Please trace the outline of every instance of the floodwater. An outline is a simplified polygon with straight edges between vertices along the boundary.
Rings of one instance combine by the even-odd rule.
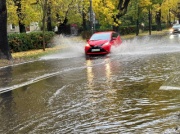
[[[108,133],[127,134],[180,134],[180,54],[180,39],[177,37],[170,39],[168,34],[167,36],[152,36],[138,37],[131,39],[124,39],[122,45],[116,48],[112,48],[112,52],[104,56],[97,56],[86,58],[84,54],[84,49],[85,41],[80,40],[75,37],[56,37],[57,44],[66,46],[60,52],[43,57],[39,60],[7,67],[0,68],[0,133],[12,134],[16,133],[21,134],[63,134],[67,133],[78,134],[87,134],[91,133],[100,134]]]

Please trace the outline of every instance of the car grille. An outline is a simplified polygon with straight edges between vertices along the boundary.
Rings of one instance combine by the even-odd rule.
[[[107,50],[105,50],[99,46],[94,46],[90,45],[92,47],[88,50],[89,51],[87,52],[96,53],[96,51],[93,52],[92,50],[95,49],[99,49],[101,50],[97,52],[107,52],[105,51]]]

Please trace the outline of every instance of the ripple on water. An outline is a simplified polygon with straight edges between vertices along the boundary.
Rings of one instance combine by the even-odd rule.
[[[169,77],[159,89],[162,90],[180,90],[180,77],[179,72],[174,72],[176,73],[172,73],[171,77]]]
[[[179,123],[179,117],[175,116],[179,114],[179,105],[178,88],[176,92],[170,90],[170,88],[174,87],[173,82],[179,87],[179,80],[177,77],[166,80],[169,76],[170,72],[175,70],[174,67],[174,59],[170,58],[162,58],[167,55],[160,55],[157,59],[157,55],[145,56],[151,53],[152,55],[155,48],[155,53],[166,53],[170,47],[164,48],[158,44],[152,44],[156,42],[150,42],[152,43],[143,47],[141,47],[146,44],[136,44],[124,49],[125,51],[121,53],[121,50],[116,50],[123,56],[117,57],[112,54],[109,60],[100,59],[92,60],[89,64],[83,62],[82,66],[69,68],[63,69],[63,71],[55,71],[49,76],[42,75],[38,79],[43,79],[57,77],[62,73],[65,73],[61,79],[61,87],[55,86],[52,91],[49,88],[48,99],[43,104],[44,110],[40,110],[32,115],[22,119],[22,116],[27,116],[27,113],[22,113],[17,119],[13,128],[9,129],[7,133],[28,133],[32,134],[37,133],[120,133],[124,134],[143,133],[165,133],[178,132],[180,124]],[[170,53],[175,50],[179,51],[179,47],[171,47]],[[163,90],[164,87],[168,87],[168,90]],[[136,56],[140,54],[144,57]],[[27,112],[32,113],[31,109]],[[162,86],[160,85],[165,81],[166,81]]]

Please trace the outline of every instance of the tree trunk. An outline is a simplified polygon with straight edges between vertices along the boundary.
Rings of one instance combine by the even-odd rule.
[[[151,24],[152,19],[151,8],[152,7],[149,7],[148,20],[149,18],[149,35],[151,35],[152,22]]]
[[[83,29],[85,32],[87,30],[86,23],[86,15],[83,9],[82,15],[82,19],[83,25],[82,23]]]
[[[68,21],[68,19],[66,17],[63,22],[64,23],[59,24],[58,29],[58,34],[62,34],[66,33],[66,29],[67,31],[66,26],[66,25]]]
[[[126,14],[128,5],[130,1],[131,0],[119,0],[119,4],[118,4],[117,8],[119,11],[119,13],[115,16],[113,16],[114,20],[115,23],[118,24],[117,21],[117,20],[121,19],[119,18]],[[119,25],[117,26],[113,26],[113,30],[117,32],[119,32]]]
[[[7,11],[6,4],[6,0],[0,0],[0,59],[8,59],[8,60],[12,59],[12,57],[9,49],[7,35]]]
[[[13,0],[16,6],[17,6],[17,10],[16,10],[19,21],[19,32],[21,33],[25,33],[26,31],[25,24],[21,22],[23,21],[21,20],[24,20],[24,16],[22,12],[21,5],[21,0]]]
[[[113,26],[113,31],[119,32],[119,26]]]
[[[43,5],[44,3],[43,8],[43,51],[45,51],[46,44],[44,43],[46,43],[45,40],[45,22],[47,10],[47,0],[44,0],[44,1]]]
[[[51,10],[50,3],[48,3],[47,12],[47,31],[52,31],[52,27],[51,18]]]
[[[19,21],[19,32],[21,33],[25,33],[26,31],[25,25]]]
[[[156,12],[156,19],[157,27],[157,31],[161,31],[162,30],[161,25],[161,11],[157,11],[159,12]]]
[[[139,10],[139,5],[137,5],[137,14],[136,27],[136,36],[140,35],[139,34],[139,13],[140,15]]]

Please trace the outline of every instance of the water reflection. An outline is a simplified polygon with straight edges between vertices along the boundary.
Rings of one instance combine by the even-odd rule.
[[[15,103],[14,102],[13,94],[11,90],[10,92],[7,92],[0,95],[0,116],[1,114],[0,122],[1,130],[1,131],[6,132],[14,126],[14,123],[16,119],[14,117],[15,113],[16,114],[13,108]],[[4,124],[5,124],[7,125],[2,125]],[[1,123],[4,123],[2,124]]]
[[[105,61],[105,73],[106,79],[105,83],[108,94],[108,96],[106,96],[110,99],[108,100],[114,100],[114,97],[118,89],[113,85],[114,79],[113,81],[113,76],[115,76],[111,73],[113,73],[112,70],[113,67],[114,70],[113,71],[115,71],[117,66],[121,67],[115,63],[117,62],[113,62],[112,64],[112,61],[108,58],[106,58]]]
[[[111,69],[111,62],[109,58],[106,57],[100,60],[103,60],[101,61],[102,65],[98,65],[99,66],[101,67],[97,67],[97,65],[96,63],[95,60],[91,59],[87,59],[86,61],[87,71],[87,75],[88,85],[89,89],[93,89],[94,88],[94,84],[96,79],[96,77],[97,79],[100,74],[103,82],[104,80],[104,82],[108,88],[109,89],[111,89],[112,84],[110,83],[112,83],[111,74],[112,76],[111,72],[112,74]],[[99,59],[95,59],[97,60]],[[94,61],[95,63],[93,63]]]
[[[91,89],[93,89],[93,84],[94,86],[93,82],[94,84],[94,79],[93,66],[92,67],[93,64],[91,59],[87,59],[89,60],[86,60],[87,72],[88,88]]]
[[[10,66],[11,67],[7,67],[0,70],[0,90],[2,86],[3,87],[10,85],[9,84],[12,80],[12,67]]]
[[[110,60],[111,59],[107,58],[105,60],[105,66],[106,80],[108,84],[109,82],[110,85],[109,86],[111,87],[111,69]]]
[[[2,87],[6,87],[11,83],[13,78],[12,77],[12,72],[13,70],[11,66],[9,67],[7,67],[0,70],[0,123],[1,129],[5,132],[13,127],[14,123],[16,119],[15,120],[14,116],[16,113],[15,114],[14,108],[16,105],[16,103],[14,101],[13,92],[11,91],[8,92],[4,91]],[[1,123],[5,124],[7,125],[2,125]]]

